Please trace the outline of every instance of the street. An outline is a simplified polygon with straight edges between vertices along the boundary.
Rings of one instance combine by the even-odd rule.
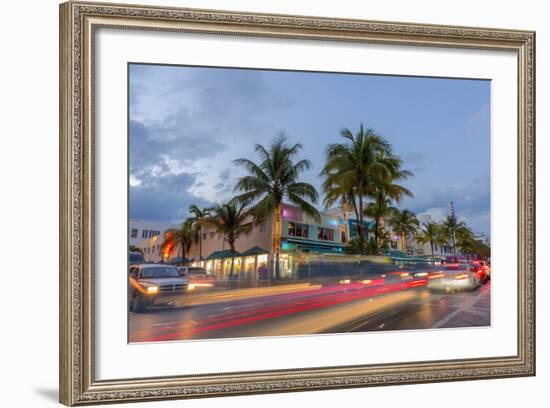
[[[329,285],[309,284],[300,284],[207,293],[194,293],[177,306],[154,306],[142,313],[129,313],[129,342],[146,342],[180,340],[311,334],[373,331],[486,326],[490,325],[490,281],[474,291],[450,293],[429,291],[426,287],[427,279],[411,279],[405,282],[380,283],[373,280],[337,282]]]

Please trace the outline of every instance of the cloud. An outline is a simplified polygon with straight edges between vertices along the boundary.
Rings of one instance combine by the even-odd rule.
[[[130,188],[130,217],[158,221],[166,221],[179,222],[187,216],[189,205],[194,204],[201,206],[207,206],[210,204],[201,198],[188,193],[187,189],[194,183],[196,176],[185,173],[180,174],[162,177],[157,183],[150,183],[145,187]]]
[[[452,201],[458,219],[465,222],[477,232],[490,233],[490,196],[491,192],[490,187],[490,176],[476,177],[468,183],[458,186],[454,186],[446,188],[432,187],[428,187],[415,192],[415,197],[412,199],[405,199],[400,207],[409,209],[419,215],[426,214],[430,215],[435,222],[440,221],[444,219],[449,212],[449,203]]]
[[[237,169],[232,169],[232,160],[244,155],[244,151],[253,145],[252,141],[263,143],[262,137],[271,138],[274,133],[265,119],[266,115],[273,121],[273,114],[290,105],[291,101],[264,79],[261,71],[225,70],[222,76],[217,69],[173,69],[158,67],[148,69],[142,66],[132,66],[130,97],[129,147],[130,153],[130,208],[132,218],[157,219],[185,218],[188,205],[193,203],[209,205],[222,202],[231,197],[235,179],[241,172]]]

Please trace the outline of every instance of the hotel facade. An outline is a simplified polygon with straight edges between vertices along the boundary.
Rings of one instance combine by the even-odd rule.
[[[233,262],[233,274],[240,279],[261,279],[264,270],[268,278],[274,276],[273,219],[271,215],[258,225],[254,225],[250,233],[240,235],[236,242],[236,254],[232,255],[228,244],[221,233],[211,226],[203,226],[199,241],[193,244],[183,258],[181,246],[174,247],[170,253],[162,253],[163,234],[158,235],[141,241],[138,245],[143,251],[146,262],[165,262],[179,264],[203,265],[209,273],[219,278],[228,278],[231,268],[231,262]],[[279,262],[281,279],[296,279],[298,265],[314,255],[343,255],[346,242],[346,227],[339,211],[321,212],[320,223],[296,207],[284,204],[282,212],[281,249]],[[352,239],[357,228],[357,220],[348,218],[348,231]]]
[[[222,279],[228,278],[233,264],[233,276],[240,280],[270,279],[274,277],[273,217],[270,216],[258,225],[254,225],[250,233],[240,235],[236,241],[236,253],[232,254],[226,239],[212,226],[203,226],[198,242],[192,244],[183,257],[181,246],[177,245],[169,251],[162,252],[162,245],[165,231],[139,242],[138,246],[143,251],[146,262],[164,262],[181,265],[203,266],[212,275]],[[295,279],[300,277],[300,268],[313,262],[334,262],[343,261],[350,257],[345,255],[346,239],[346,225],[339,208],[321,213],[321,219],[319,223],[299,208],[284,204],[282,212],[281,245],[279,263],[280,279]],[[408,253],[404,256],[431,256],[430,244],[419,245],[409,236],[405,247]],[[390,232],[389,253],[402,254],[404,248],[398,235]],[[358,223],[353,214],[347,214],[346,218],[348,239],[352,239],[357,235]],[[446,256],[454,254],[449,244],[434,247],[434,256]],[[364,220],[365,227],[370,231],[373,227],[373,220]]]

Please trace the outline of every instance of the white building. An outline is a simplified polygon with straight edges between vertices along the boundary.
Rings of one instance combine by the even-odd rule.
[[[129,219],[128,240],[128,246],[138,246],[141,241],[157,236],[161,236],[166,230],[176,227],[174,225],[164,222],[149,221],[137,219]]]

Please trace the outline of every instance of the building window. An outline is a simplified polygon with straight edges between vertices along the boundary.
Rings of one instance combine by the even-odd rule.
[[[148,234],[149,230],[144,230],[146,229],[142,230],[142,238],[147,238],[148,236]]]
[[[217,234],[217,239],[220,240],[221,240],[222,236],[222,235],[219,231]]]
[[[334,230],[327,228],[319,227],[318,230],[318,237],[316,237],[320,240],[330,241],[334,241]]]
[[[215,234],[214,230],[213,232],[212,230],[210,233],[210,239],[213,239]]]
[[[202,239],[205,240],[207,239],[207,233],[203,233],[202,235]]]
[[[309,236],[309,225],[305,224],[301,224],[292,222],[289,222],[288,227],[288,234],[289,236],[300,237],[308,238]]]
[[[149,230],[148,233],[148,238],[149,238],[160,235],[160,231]]]
[[[138,229],[133,228],[131,231],[131,238],[137,238],[138,234]]]

